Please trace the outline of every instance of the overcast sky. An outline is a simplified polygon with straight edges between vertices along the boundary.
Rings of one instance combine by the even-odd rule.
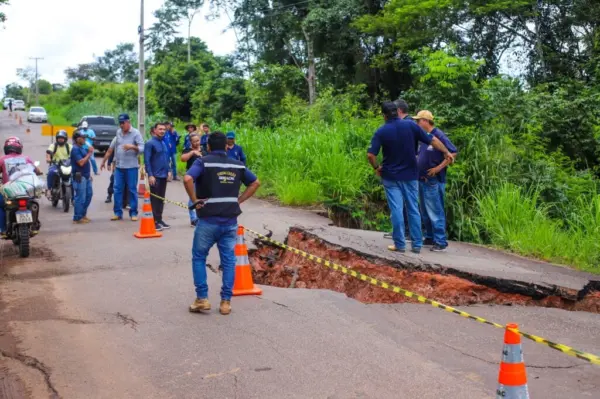
[[[95,56],[101,56],[105,50],[114,49],[119,42],[134,42],[138,48],[138,29],[140,13],[140,0],[104,0],[100,1],[80,0],[10,0],[10,5],[1,7],[7,18],[4,28],[0,28],[0,88],[3,89],[8,84],[19,80],[16,74],[16,69],[34,65],[34,61],[28,57],[43,57],[38,66],[40,77],[54,83],[64,83],[65,79],[64,70],[69,67],[93,61]],[[236,42],[233,29],[223,33],[230,21],[224,14],[220,19],[210,22],[204,19],[210,8],[206,5],[201,16],[197,15],[192,28],[192,35],[200,37],[215,54],[224,55],[235,51]],[[145,25],[147,29],[155,20],[151,14],[162,5],[163,0],[145,0]]]

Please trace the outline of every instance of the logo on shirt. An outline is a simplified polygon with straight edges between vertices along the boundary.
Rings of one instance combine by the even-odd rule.
[[[233,184],[235,181],[236,175],[234,172],[228,171],[224,171],[222,172],[218,172],[217,174],[219,181],[220,184]]]

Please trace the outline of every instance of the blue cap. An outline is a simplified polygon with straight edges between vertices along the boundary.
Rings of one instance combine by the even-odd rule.
[[[118,115],[118,119],[119,123],[122,123],[126,121],[129,121],[130,119],[129,115],[125,113]]]
[[[236,137],[235,133],[232,131],[228,132],[227,131],[226,138],[229,139],[235,139]]]

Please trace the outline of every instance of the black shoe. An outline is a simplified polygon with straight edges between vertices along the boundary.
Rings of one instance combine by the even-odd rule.
[[[191,222],[190,223],[191,227],[195,227],[197,223],[198,220],[197,219]]]
[[[411,252],[416,254],[420,254],[421,250],[421,248],[413,248],[412,247]]]
[[[112,201],[111,195],[110,197],[109,195],[105,201],[105,203],[111,203]]]
[[[155,226],[156,231],[161,231],[163,230],[163,226],[159,223],[161,222],[157,222],[156,221]]]
[[[434,244],[432,248],[430,250],[433,252],[445,252],[447,248],[447,246],[442,246],[438,244]]]
[[[159,222],[159,223],[162,227],[164,229],[170,229],[171,227],[171,226],[167,224],[163,221]]]
[[[424,241],[424,246],[433,246],[435,244],[433,240],[434,239],[426,238]]]

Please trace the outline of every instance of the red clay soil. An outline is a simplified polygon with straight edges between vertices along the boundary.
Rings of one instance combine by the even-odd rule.
[[[322,258],[330,260],[367,275],[448,305],[456,306],[478,304],[518,305],[549,307],[600,313],[600,291],[590,291],[582,300],[572,300],[577,294],[573,292],[570,299],[550,294],[542,298],[534,298],[519,293],[502,292],[493,287],[480,284],[448,273],[405,269],[389,266],[389,262],[384,259],[369,259],[353,251],[325,243],[317,238],[292,229],[288,235],[287,244]],[[400,303],[417,301],[381,288],[329,268],[287,251],[270,246],[261,246],[250,255],[254,273],[254,283],[289,288],[296,274],[293,288],[328,289],[339,292],[364,303]]]

